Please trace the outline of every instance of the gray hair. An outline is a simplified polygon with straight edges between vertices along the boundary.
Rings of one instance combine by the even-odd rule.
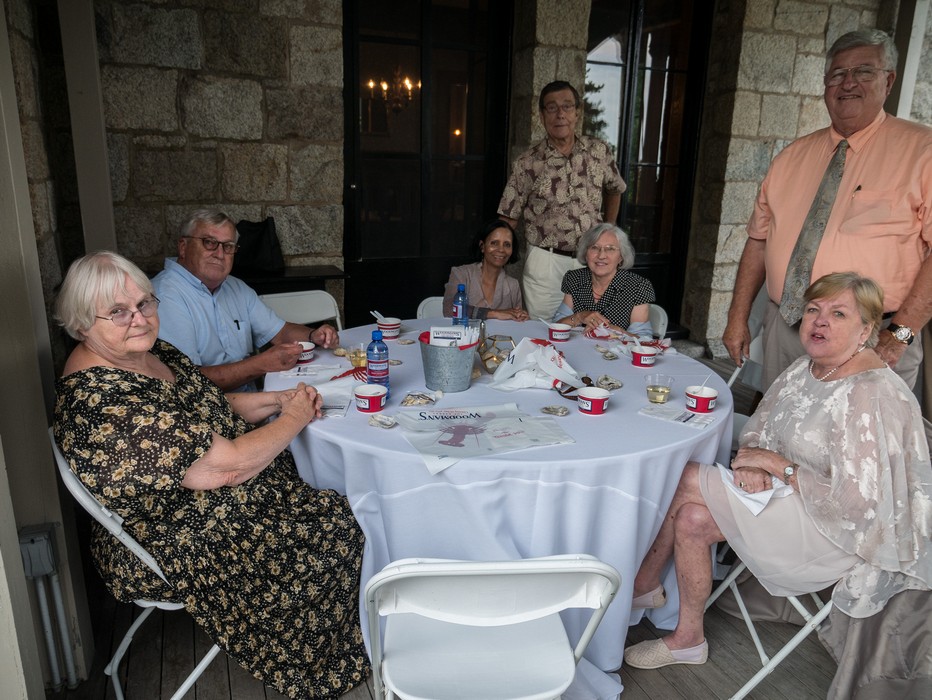
[[[867,46],[876,46],[882,48],[883,58],[883,67],[888,70],[896,70],[898,58],[898,51],[891,37],[884,31],[877,29],[863,29],[847,33],[837,38],[828,51],[826,57],[825,71],[828,72],[831,62],[838,53],[849,49]]]
[[[125,257],[110,251],[100,251],[83,256],[71,264],[56,299],[54,318],[73,339],[82,340],[86,331],[94,324],[98,306],[110,306],[115,304],[117,294],[127,294],[127,277],[147,294],[154,295],[153,285],[145,273]]]
[[[609,232],[616,236],[622,257],[622,262],[618,269],[630,269],[635,263],[635,251],[626,232],[616,225],[608,223],[603,223],[597,225],[586,232],[580,239],[577,245],[576,259],[581,264],[585,265],[588,248],[596,242],[603,233]]]
[[[239,240],[239,233],[236,227],[236,223],[225,213],[217,209],[207,208],[203,208],[191,212],[185,222],[181,225],[180,232],[180,237],[192,236],[196,230],[202,226],[220,226],[226,224],[230,224],[233,228],[236,236],[235,240]]]

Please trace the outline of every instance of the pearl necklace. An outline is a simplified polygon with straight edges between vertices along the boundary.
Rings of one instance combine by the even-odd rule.
[[[811,358],[808,366],[809,372],[813,379],[820,382],[824,382],[839,369],[849,362],[858,354],[865,349],[865,345],[861,345],[852,355],[840,364],[830,370],[821,377],[816,377],[813,372],[814,362]]]

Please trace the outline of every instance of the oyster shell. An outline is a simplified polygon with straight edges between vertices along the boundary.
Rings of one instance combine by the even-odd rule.
[[[545,406],[541,408],[541,412],[547,414],[558,416],[565,416],[569,414],[569,409],[564,406],[550,405],[552,406]]]
[[[397,422],[393,416],[389,416],[380,413],[371,415],[368,420],[369,425],[387,429],[394,427]]]
[[[623,384],[622,381],[609,375],[603,374],[597,378],[595,385],[600,388],[608,390],[614,390],[622,388]]]

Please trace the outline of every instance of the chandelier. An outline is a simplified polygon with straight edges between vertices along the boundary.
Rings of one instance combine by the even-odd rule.
[[[370,93],[370,99],[374,99],[376,95],[376,87],[380,88],[381,96],[386,105],[386,109],[390,109],[393,113],[398,113],[407,107],[414,98],[416,90],[421,90],[421,80],[415,84],[408,76],[402,76],[400,64],[394,68],[391,83],[383,79],[378,81],[370,78],[367,83]]]

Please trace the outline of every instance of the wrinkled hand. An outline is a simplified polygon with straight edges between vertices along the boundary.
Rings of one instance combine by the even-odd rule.
[[[592,330],[602,325],[612,326],[612,322],[599,312],[597,311],[586,311],[577,313],[580,322],[585,328],[587,331]]]
[[[908,346],[896,340],[889,331],[884,330],[880,332],[878,343],[874,349],[883,361],[893,370],[899,360],[905,352]]]
[[[264,372],[285,371],[293,368],[296,364],[299,356],[303,350],[302,346],[296,342],[277,344],[256,356],[261,359]]]
[[[322,400],[316,389],[312,386],[306,385],[302,382],[292,391],[284,391],[280,393],[281,408],[280,415],[295,417],[303,426],[320,417]]]
[[[337,331],[333,327],[328,324],[323,324],[312,332],[310,336],[311,341],[317,345],[327,349],[333,348],[339,346],[339,337]]]
[[[791,462],[777,452],[755,447],[741,447],[730,465],[735,472],[735,483],[750,493],[758,492],[772,488],[772,475],[781,476],[785,467]],[[746,484],[744,488],[740,485],[742,481]]]
[[[722,340],[731,358],[739,368],[742,366],[744,361],[749,355],[751,338],[749,329],[746,323],[742,323],[729,321],[724,331]]]

